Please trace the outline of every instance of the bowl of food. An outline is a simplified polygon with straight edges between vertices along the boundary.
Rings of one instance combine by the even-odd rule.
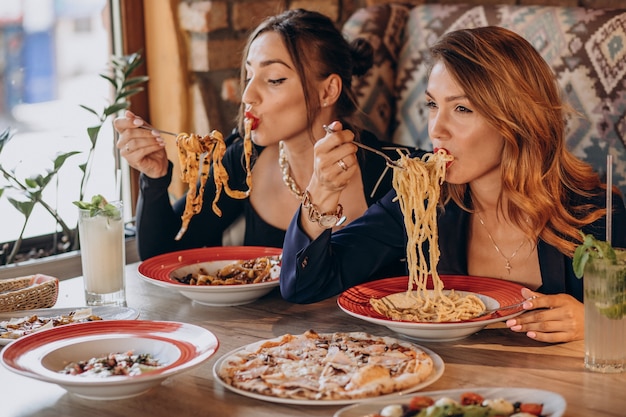
[[[492,278],[468,276],[442,275],[440,277],[447,292],[452,289],[459,295],[469,295],[474,296],[482,301],[485,309],[496,310],[491,313],[483,315],[476,313],[478,317],[451,321],[427,321],[399,319],[383,314],[373,306],[373,300],[391,300],[394,304],[398,304],[402,301],[410,302],[410,298],[406,295],[408,291],[408,277],[394,277],[373,281],[353,287],[343,292],[337,300],[339,306],[343,311],[352,316],[373,323],[384,326],[413,340],[432,342],[441,342],[458,340],[469,336],[483,329],[489,324],[507,320],[520,314],[525,310],[520,306],[498,310],[498,308],[520,303],[525,300],[521,294],[522,285],[508,281]],[[432,291],[432,281],[429,284]]]
[[[345,407],[337,411],[332,417],[400,416],[413,417],[424,415],[433,416],[462,415],[517,417],[515,416],[561,417],[566,409],[566,401],[560,394],[545,390],[516,387],[478,387],[422,392],[415,394],[410,393],[391,399],[370,401]]]
[[[5,367],[18,374],[43,381],[57,384],[73,394],[87,399],[102,400],[122,399],[137,396],[159,385],[166,379],[196,367],[214,355],[220,344],[213,333],[201,327],[185,323],[161,321],[133,320],[95,321],[54,328],[35,333],[19,339],[4,348],[0,354],[0,360]]]
[[[143,261],[138,267],[138,275],[146,281],[179,293],[195,302],[210,306],[232,306],[250,303],[265,295],[279,285],[281,248],[246,246],[230,246],[193,249],[173,252],[156,256]]]

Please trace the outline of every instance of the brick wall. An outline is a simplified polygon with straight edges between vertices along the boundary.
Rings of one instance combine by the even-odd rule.
[[[290,8],[300,7],[319,11],[332,18],[340,26],[357,8],[391,2],[383,0],[180,0],[177,11],[181,32],[186,40],[191,91],[190,95],[193,109],[192,122],[196,132],[204,132],[208,129],[218,129],[226,134],[233,128],[239,100],[238,81],[241,53],[248,34],[264,18]],[[405,0],[400,2],[408,4],[426,4],[431,3],[502,4],[576,6],[596,8],[624,7],[625,0],[445,0],[441,1],[427,0]]]

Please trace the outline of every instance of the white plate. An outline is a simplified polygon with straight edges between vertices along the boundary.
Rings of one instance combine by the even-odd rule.
[[[294,399],[264,395],[239,389],[228,384],[219,376],[219,371],[228,357],[253,345],[257,345],[261,342],[255,342],[231,351],[225,354],[217,360],[213,368],[213,374],[216,381],[225,388],[240,395],[269,402],[287,404],[317,406],[342,405],[365,401],[371,401],[372,398],[333,400],[314,400]],[[417,391],[430,385],[438,380],[443,374],[445,366],[441,357],[431,350],[422,346],[416,345],[425,352],[432,358],[434,365],[434,369],[430,376],[420,383],[408,389],[403,391],[376,397],[376,399],[397,398],[402,395]]]
[[[27,310],[0,313],[0,321],[7,321],[13,319],[19,319],[35,315],[42,318],[57,316],[62,315],[66,315],[74,311],[91,308],[93,314],[98,316],[105,320],[133,320],[139,317],[139,311],[132,308],[116,306],[85,306],[83,307],[61,308],[54,308]],[[12,339],[0,338],[0,346],[8,344],[18,339]]]
[[[561,417],[564,413],[566,409],[566,401],[561,395],[553,392],[538,389],[520,388],[503,388],[469,388],[424,392],[419,393],[420,396],[427,396],[431,397],[435,400],[442,397],[450,397],[458,401],[461,394],[467,392],[473,392],[479,394],[487,399],[501,398],[513,402],[518,401],[532,403],[543,403],[543,417]],[[384,406],[394,404],[408,404],[413,395],[403,395],[403,398],[380,401],[373,401],[365,402],[342,408],[335,413],[332,417],[363,417],[370,414],[379,412]]]
[[[213,333],[199,326],[184,323],[164,321],[132,320],[119,320],[117,321],[95,321],[62,326],[34,333],[21,338],[7,346],[0,352],[0,360],[7,369],[23,376],[57,384],[73,394],[87,399],[102,400],[122,399],[137,396],[160,384],[167,378],[188,370],[206,361],[217,351],[219,344]],[[126,351],[132,351],[136,354],[149,354],[160,362],[163,366],[153,371],[134,376],[117,376],[101,377],[70,375],[59,373],[69,363]]]
[[[507,320],[524,312],[522,307],[486,315],[481,317],[462,321],[450,322],[417,322],[393,320],[378,313],[370,304],[370,298],[380,298],[406,292],[408,285],[408,276],[376,280],[355,286],[345,291],[338,297],[337,302],[340,308],[349,315],[375,324],[384,326],[413,340],[431,342],[444,342],[462,339],[471,335],[481,330],[489,324]],[[459,293],[473,293],[481,298],[488,308],[494,308],[518,303],[524,300],[521,294],[522,285],[512,282],[500,279],[470,276],[440,275],[446,289],[454,289]],[[429,279],[429,288],[433,288]]]
[[[228,247],[214,247],[185,250],[158,255],[142,262],[137,270],[140,277],[150,283],[179,293],[195,302],[205,305],[219,307],[241,305],[250,303],[265,295],[279,285],[279,267],[275,267],[274,279],[262,283],[230,285],[190,285],[179,282],[173,277],[179,277],[198,271],[201,267],[209,271],[216,270],[226,265],[239,260],[252,259],[263,256],[273,256],[282,254],[281,248],[242,246],[230,246]]]

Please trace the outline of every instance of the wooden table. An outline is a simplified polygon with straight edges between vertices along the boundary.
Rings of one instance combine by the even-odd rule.
[[[334,299],[310,305],[295,305],[282,300],[278,290],[251,304],[237,307],[218,308],[199,305],[180,295],[141,280],[136,273],[137,263],[127,266],[127,305],[140,310],[140,319],[183,321],[203,326],[213,332],[220,340],[220,348],[215,356],[197,368],[170,378],[157,388],[135,398],[115,401],[96,401],[79,398],[55,385],[20,376],[0,366],[0,417],[48,416],[79,417],[117,416],[148,417],[195,416],[253,416],[258,417],[331,416],[340,406],[301,406],[277,404],[249,398],[228,391],[214,381],[211,368],[221,355],[248,343],[289,333],[301,333],[310,328],[320,332],[347,331],[365,331],[377,335],[399,336],[386,328],[368,323],[347,315],[338,308]],[[479,387],[520,387],[544,389],[560,393],[567,401],[566,417],[622,417],[626,415],[626,374],[596,374],[583,369],[583,342],[550,345],[534,341],[523,335],[511,332],[500,323],[461,341],[441,343],[419,343],[439,353],[445,363],[445,372],[439,380],[424,390],[434,390]],[[61,281],[59,299],[55,307],[83,306],[82,278]]]

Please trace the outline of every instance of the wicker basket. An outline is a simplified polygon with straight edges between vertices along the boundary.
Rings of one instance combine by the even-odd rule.
[[[18,310],[26,310],[53,307],[57,300],[59,283],[57,278],[52,277],[40,274],[36,275],[0,280],[0,312],[6,312]]]

